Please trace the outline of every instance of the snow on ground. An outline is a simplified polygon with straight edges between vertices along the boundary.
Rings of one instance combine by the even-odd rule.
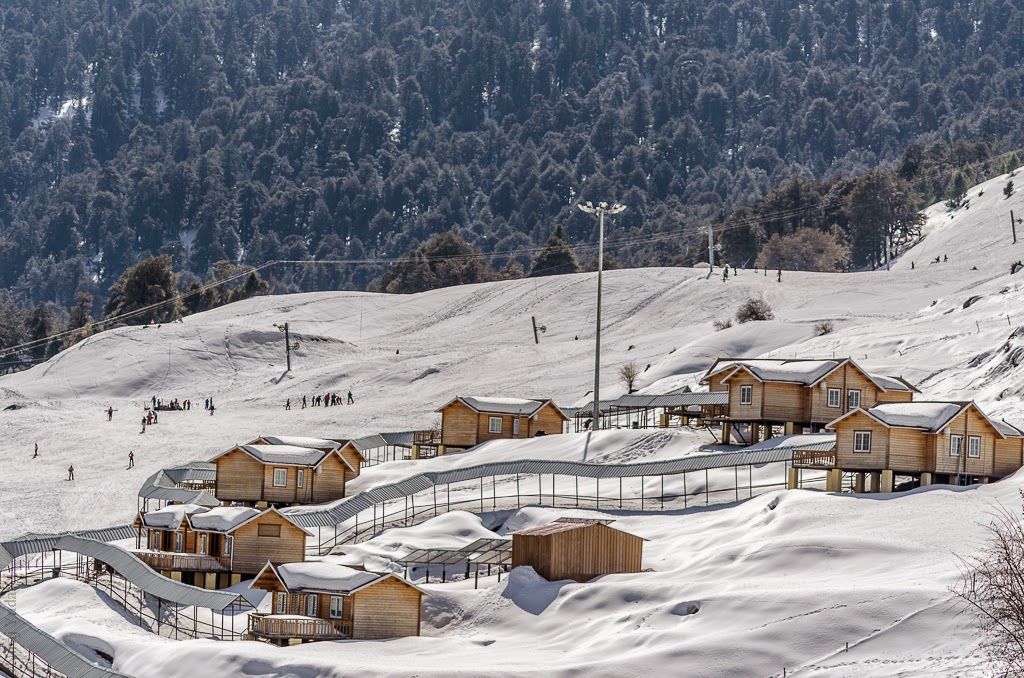
[[[957,576],[956,556],[975,552],[994,501],[1016,508],[1022,477],[989,486],[959,490],[937,487],[889,498],[781,491],[740,503],[659,514],[620,512],[619,525],[648,538],[644,574],[609,577],[587,585],[539,582],[526,570],[476,591],[465,584],[428,585],[424,637],[376,643],[335,643],[283,649],[248,643],[172,642],[145,635],[87,596],[53,581],[18,593],[18,611],[73,642],[109,643],[118,668],[140,676],[269,675],[667,675],[816,675],[980,675],[992,672],[978,654],[978,636],[967,618],[956,614],[947,591]],[[131,519],[141,481],[156,469],[211,455],[261,435],[350,436],[423,427],[438,419],[434,409],[457,395],[549,397],[567,405],[587,399],[592,382],[594,275],[577,275],[459,287],[407,296],[330,292],[252,299],[162,326],[122,328],[99,334],[31,370],[0,378],[0,412],[0,539],[21,533],[102,526]],[[969,191],[969,205],[954,212],[932,207],[925,238],[886,270],[838,275],[784,271],[782,280],[746,269],[726,282],[699,269],[612,270],[605,277],[602,396],[621,394],[615,371],[630,359],[644,370],[639,386],[649,393],[694,383],[719,355],[853,357],[870,371],[905,376],[931,398],[974,398],[993,415],[1023,424],[1024,273],[1010,274],[1011,263],[1024,258],[1024,243],[1011,244],[1007,213],[1024,214],[1024,191],[1004,200],[1001,176]],[[584,449],[578,436],[492,446],[440,460],[369,468],[359,482],[364,488],[416,472],[526,454],[627,463],[700,451],[700,436],[625,431],[600,434]],[[437,542],[451,529],[455,545],[505,528],[455,514],[345,549],[355,562]],[[712,321],[729,317],[749,296],[764,297],[774,308],[776,320],[713,331]],[[152,397],[192,399],[192,412],[161,412],[160,423],[139,434],[143,403]],[[353,406],[299,409],[300,396],[353,389]],[[298,344],[290,374],[284,371],[283,337],[272,324],[288,320]],[[567,513],[526,508],[508,524],[524,525]],[[530,315],[549,329],[534,345]],[[815,324],[833,320],[835,332],[816,337]],[[218,409],[213,417],[202,410],[203,398],[213,396]],[[135,450],[136,470],[126,470],[128,450]],[[75,464],[75,481],[65,481],[67,465]],[[109,424],[103,412],[109,403],[117,410]]]

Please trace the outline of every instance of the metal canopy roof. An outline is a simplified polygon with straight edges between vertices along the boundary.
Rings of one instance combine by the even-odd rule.
[[[54,637],[32,624],[5,605],[0,602],[0,633],[40,658],[52,669],[69,678],[131,678],[125,674],[95,664]]]
[[[748,452],[744,451],[690,455],[677,459],[630,464],[598,464],[581,462],[542,460],[519,460],[496,462],[443,471],[418,474],[397,483],[382,485],[338,501],[318,506],[296,506],[283,508],[279,511],[299,526],[310,528],[336,525],[377,504],[398,499],[424,491],[436,486],[494,476],[524,474],[549,474],[595,478],[610,478],[670,475],[733,466],[758,465],[792,460],[793,447],[780,448]]]
[[[139,498],[181,503],[197,504],[210,507],[221,504],[208,490],[198,490],[186,487],[180,487],[180,483],[199,482],[214,482],[216,475],[215,466],[205,461],[179,467],[160,470],[146,479],[138,493]]]
[[[416,565],[443,564],[447,565],[456,563],[466,560],[482,564],[498,564],[498,560],[489,561],[485,560],[481,561],[481,557],[495,557],[494,554],[508,552],[510,559],[511,547],[511,538],[493,538],[483,537],[457,549],[418,549],[395,561],[405,566]]]
[[[100,529],[58,534],[29,534],[15,539],[0,543],[0,568],[8,566],[13,559],[23,556],[53,550],[60,539],[67,535],[79,536],[103,542],[134,538],[136,534],[135,528],[131,525],[122,525],[113,527]]]
[[[511,562],[512,548],[512,543],[511,539],[503,539],[499,540],[490,540],[495,543],[470,558],[471,562],[478,565],[499,565],[506,564]]]
[[[221,611],[239,601],[246,601],[240,594],[221,591],[212,591],[189,585],[164,577],[156,572],[133,554],[115,545],[77,536],[67,535],[57,541],[55,548],[80,554],[94,558],[110,566],[122,577],[147,593],[166,601],[180,605],[201,607]]]

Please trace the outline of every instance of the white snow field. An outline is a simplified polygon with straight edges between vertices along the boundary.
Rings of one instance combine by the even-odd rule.
[[[65,640],[114,655],[114,668],[139,676],[223,676],[480,675],[661,676],[836,675],[990,675],[972,620],[952,604],[948,588],[958,579],[958,557],[977,552],[992,510],[1001,504],[1016,512],[1024,474],[987,487],[935,487],[900,495],[833,495],[807,491],[773,492],[744,502],[663,513],[609,512],[622,528],[646,537],[645,574],[609,576],[588,584],[547,583],[520,569],[507,579],[426,585],[423,637],[381,642],[322,643],[283,649],[255,643],[175,642],[147,635],[125,620],[87,587],[68,581],[49,582],[17,592],[17,611]],[[422,427],[436,420],[433,410],[456,395],[548,397],[567,405],[586,401],[592,386],[594,274],[462,286],[407,296],[330,292],[251,299],[163,326],[121,328],[99,334],[29,371],[0,378],[0,415],[0,536],[112,525],[134,517],[137,487],[156,469],[202,458],[262,435],[339,437]],[[1022,192],[1003,199],[1003,175],[970,190],[969,206],[950,214],[942,205],[930,208],[926,236],[888,270],[834,275],[785,271],[782,280],[746,269],[726,282],[699,269],[612,270],[605,277],[602,397],[621,394],[615,371],[629,359],[646,369],[639,385],[650,393],[695,383],[713,359],[722,355],[852,357],[872,371],[900,375],[919,385],[925,398],[974,398],[991,414],[1024,425],[1024,272],[1010,275],[1010,263],[1024,258],[1024,243],[1011,243],[1008,210],[1024,215]],[[461,544],[492,533],[477,518],[458,512],[349,547],[342,562],[377,564],[388,554],[416,547]],[[425,470],[518,456],[581,459],[578,436],[501,445],[430,462],[395,462],[364,471],[359,490]],[[598,462],[643,461],[693,453],[710,439],[686,432],[652,442],[663,431],[603,433]],[[712,321],[727,318],[749,296],[765,297],[777,318],[714,332]],[[139,434],[143,402],[153,397],[192,399],[192,412],[161,412],[160,423]],[[297,409],[301,395],[353,389],[352,406]],[[581,511],[526,508],[512,516],[500,532]],[[272,324],[288,321],[299,346],[285,375],[283,337]],[[834,333],[816,337],[814,325],[825,318],[835,323]],[[530,316],[548,329],[534,345]],[[218,408],[212,417],[202,410],[203,398],[212,396]],[[136,469],[126,470],[128,450],[135,450]],[[75,481],[65,481],[68,464],[75,465]],[[109,403],[117,410],[108,424],[104,411]]]

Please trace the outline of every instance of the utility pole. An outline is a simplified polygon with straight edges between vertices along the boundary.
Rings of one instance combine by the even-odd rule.
[[[714,268],[714,242],[713,227],[710,221],[707,226],[708,234],[708,244],[709,266],[708,280],[710,278]]]
[[[536,322],[535,316],[531,316],[531,318],[533,329],[533,333],[535,340],[535,344],[539,344],[539,339],[538,330]]]
[[[578,204],[580,210],[589,214],[597,214],[599,219],[599,246],[598,261],[596,322],[595,343],[595,361],[593,399],[593,421],[591,430],[597,430],[600,426],[600,367],[601,333],[602,285],[603,262],[604,222],[605,214],[619,214],[625,210],[625,206],[617,203],[609,204],[605,202],[600,202],[595,206],[589,202]]]
[[[1017,238],[1015,224],[1015,220],[1014,215],[1012,210],[1010,211],[1011,221],[1011,228],[1012,232],[1013,244],[1017,244]]]
[[[282,326],[274,322],[274,327],[284,332],[285,336],[286,352],[286,371],[291,372],[290,353],[291,348],[290,343],[290,338],[289,323],[285,322]]]

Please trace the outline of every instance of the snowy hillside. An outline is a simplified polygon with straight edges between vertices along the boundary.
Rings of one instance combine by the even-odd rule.
[[[976,632],[949,602],[959,555],[971,554],[981,541],[987,514],[999,503],[1016,506],[1021,474],[986,488],[931,488],[898,496],[837,496],[801,491],[772,493],[742,503],[661,514],[619,513],[620,526],[647,538],[644,574],[608,577],[588,585],[541,582],[529,570],[483,587],[429,584],[423,637],[376,643],[323,643],[284,651],[256,644],[168,641],[151,637],[111,613],[89,588],[70,582],[52,582],[18,593],[19,611],[62,638],[113,654],[118,669],[142,676],[297,675],[386,675],[415,665],[417,675],[782,675],[929,675],[986,675]],[[459,394],[550,397],[565,405],[587,400],[592,378],[594,275],[578,275],[443,289],[409,296],[335,292],[252,299],[163,326],[124,328],[102,333],[26,372],[0,379],[0,411],[0,536],[107,525],[132,519],[139,485],[155,469],[202,458],[260,435],[350,436],[423,427],[436,419],[433,409]],[[905,376],[931,398],[975,398],[993,414],[1024,425],[1024,273],[1010,274],[1011,263],[1024,258],[1024,242],[1011,244],[1008,210],[1024,215],[1023,194],[1003,199],[1001,176],[969,191],[969,205],[951,214],[942,205],[931,208],[925,237],[889,270],[836,275],[785,271],[781,281],[747,269],[725,281],[698,268],[609,271],[606,279],[603,396],[621,394],[615,371],[632,359],[644,370],[639,386],[650,393],[691,384],[718,355],[851,356],[870,370]],[[491,444],[472,454],[368,469],[352,489],[366,489],[416,473],[532,454],[554,459],[625,463],[693,454],[709,439],[694,433],[603,432],[589,448],[576,436]],[[472,515],[455,513],[348,548],[346,562],[380,562],[395,550],[459,544],[493,532]],[[767,299],[776,319],[714,331],[712,322],[729,317],[748,296]],[[193,399],[193,411],[162,413],[158,424],[139,434],[143,402],[153,397]],[[355,405],[299,409],[301,395],[351,389]],[[543,522],[566,512],[527,508],[511,516],[499,532]],[[286,320],[299,345],[285,374],[283,337],[272,325]],[[815,324],[833,320],[835,332],[817,337]],[[530,317],[548,329],[535,346]],[[216,415],[202,411],[202,399],[213,396]],[[136,470],[125,470],[128,451],[135,450]],[[64,481],[69,463],[76,467],[75,481]],[[109,404],[117,410],[108,424],[104,411]]]

